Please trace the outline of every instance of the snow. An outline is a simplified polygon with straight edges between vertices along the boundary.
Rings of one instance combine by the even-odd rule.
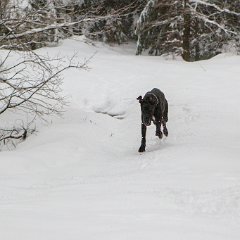
[[[240,236],[240,148],[240,115],[239,108],[240,100],[239,91],[240,57],[232,55],[220,55],[210,60],[192,63],[187,63],[180,60],[167,60],[161,57],[134,56],[135,48],[132,44],[119,47],[89,42],[79,36],[65,41],[58,47],[37,50],[42,54],[70,56],[78,51],[80,62],[94,55],[90,62],[88,71],[70,70],[64,74],[64,93],[69,96],[70,103],[62,118],[54,118],[52,124],[39,126],[38,132],[19,145],[16,150],[0,152],[0,239],[9,240],[53,240],[101,239],[108,240],[136,239],[195,240],[238,240]],[[162,140],[156,139],[154,125],[147,129],[147,151],[141,155],[137,151],[140,145],[140,107],[136,98],[155,87],[160,88],[165,94],[169,103],[169,137]]]

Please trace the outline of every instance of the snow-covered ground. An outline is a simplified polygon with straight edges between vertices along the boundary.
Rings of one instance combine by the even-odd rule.
[[[64,91],[71,103],[62,118],[56,118],[51,125],[41,127],[36,135],[31,136],[13,151],[0,152],[0,240],[7,240],[167,240],[240,240],[240,89],[240,57],[229,55],[221,55],[210,60],[192,63],[188,63],[178,60],[166,60],[160,57],[135,56],[133,46],[111,47],[97,43],[86,43],[81,37],[63,41],[60,47],[42,49],[37,51],[54,55],[58,53],[69,57],[77,51],[82,60],[94,56],[89,64],[90,70],[86,71],[72,70],[64,73]],[[136,98],[155,87],[160,88],[165,94],[169,103],[169,137],[160,141],[154,135],[154,125],[147,129],[147,151],[141,155],[137,151],[140,145],[140,107]]]

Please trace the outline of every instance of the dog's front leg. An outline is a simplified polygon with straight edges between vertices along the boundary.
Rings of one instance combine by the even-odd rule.
[[[140,152],[144,152],[145,151],[146,143],[146,131],[147,127],[142,123],[141,127],[141,131],[142,135],[141,145],[138,151]]]

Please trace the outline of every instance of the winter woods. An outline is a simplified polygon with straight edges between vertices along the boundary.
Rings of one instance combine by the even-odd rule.
[[[92,39],[108,42],[117,42],[119,44],[135,37],[134,33],[136,15],[139,15],[144,5],[142,1],[134,1],[130,0],[118,1],[100,0],[102,1],[70,1],[58,0],[54,1],[46,0],[26,0],[24,3],[17,0],[3,0],[7,2],[2,6],[4,15],[0,16],[0,34],[1,48],[6,48],[17,49],[27,47],[34,49],[44,46],[51,43],[57,43],[59,39],[67,38],[72,35],[84,35]],[[24,45],[19,46],[18,41],[24,42]]]
[[[230,47],[239,52],[240,12],[240,2],[236,0],[231,1],[225,0],[128,0],[121,1],[111,0],[86,0],[70,1],[58,0],[53,1],[45,0],[30,0],[18,3],[18,0],[2,0],[0,8],[0,28],[1,48],[5,47],[11,44],[11,48],[19,48],[17,41],[21,40],[26,45],[32,49],[38,48],[50,43],[57,43],[59,39],[68,37],[72,35],[83,34],[87,37],[92,39],[120,44],[127,41],[136,41],[137,45],[136,53],[140,55],[143,51],[147,51],[150,55],[181,55],[185,61],[194,61],[209,58],[221,52],[225,49]]]

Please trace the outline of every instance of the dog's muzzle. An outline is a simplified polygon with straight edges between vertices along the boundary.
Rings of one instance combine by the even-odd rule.
[[[153,120],[149,119],[143,119],[143,124],[146,126],[150,126],[151,125],[151,121]]]

